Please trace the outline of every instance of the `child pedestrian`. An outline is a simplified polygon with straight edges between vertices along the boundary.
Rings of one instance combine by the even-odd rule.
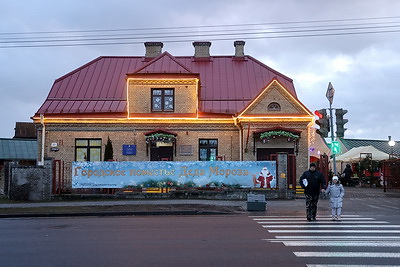
[[[326,191],[330,196],[330,203],[332,210],[332,220],[336,220],[340,221],[341,217],[342,202],[344,195],[344,188],[342,184],[340,184],[340,182],[337,176],[333,176],[331,184],[327,187]]]

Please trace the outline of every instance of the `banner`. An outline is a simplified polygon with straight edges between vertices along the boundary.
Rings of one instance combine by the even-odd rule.
[[[137,162],[133,161],[111,162],[72,162],[72,188],[117,188],[148,187],[213,187],[244,188],[277,188],[276,167],[276,161],[182,161],[178,162],[170,161],[147,161]]]

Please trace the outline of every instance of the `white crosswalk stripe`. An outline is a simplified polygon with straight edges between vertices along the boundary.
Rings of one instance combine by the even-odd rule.
[[[332,229],[328,230],[317,230],[313,229],[309,230],[301,230],[294,229],[290,230],[269,230],[270,233],[332,233]],[[369,229],[367,230],[340,230],[341,233],[365,233],[367,234],[371,233],[371,230]],[[400,230],[379,230],[380,233],[396,233],[400,234]]]
[[[365,221],[356,220],[352,221],[347,221],[344,223],[349,224],[387,224],[390,222],[384,221]],[[298,220],[294,220],[290,221],[275,221],[273,222],[277,225],[282,224],[299,224],[300,221]],[[318,223],[318,225],[325,224],[332,224],[332,220],[325,220],[323,221],[319,220]],[[262,221],[260,220],[256,222],[260,224],[269,224],[272,222],[268,221]],[[309,225],[311,225],[315,224],[315,222],[308,222]]]
[[[347,257],[345,258],[352,257],[360,257],[387,258],[400,258],[400,253],[377,252],[376,252],[294,252],[295,255],[299,257]]]
[[[368,247],[400,247],[400,242],[377,241],[371,242],[370,240],[366,241],[342,241],[344,240],[339,241],[329,242],[329,243],[325,241],[285,241],[269,240],[272,242],[280,242],[284,244],[286,246],[310,246],[321,247],[328,246],[336,246],[340,247],[343,246],[348,246],[353,247],[351,246]]]
[[[307,267],[377,267],[377,265],[349,265],[333,264],[335,265],[329,264],[307,264]],[[379,267],[399,267],[400,265],[379,265]]]
[[[391,224],[386,221],[378,221],[371,217],[364,217],[357,215],[348,215],[342,217],[342,221],[332,221],[330,216],[320,216],[317,221],[309,222],[305,221],[304,216],[249,216],[269,233],[274,234],[274,238],[264,239],[262,240],[273,243],[280,243],[287,247],[292,247],[294,256],[301,258],[305,258],[310,261],[307,267],[353,266],[398,266],[400,255],[400,225],[396,224]],[[341,258],[341,265],[331,264],[333,258]],[[365,262],[367,264],[359,265],[354,265],[352,259]],[[383,259],[387,262],[392,262],[396,264],[383,265],[379,263]],[[345,264],[345,261],[349,261],[349,264]],[[377,264],[371,265],[372,261]],[[318,264],[314,263],[318,260]]]
[[[338,224],[334,226],[336,227],[334,228],[371,228],[371,225],[363,225],[359,224],[351,225],[342,225]],[[309,224],[307,225],[298,225],[295,227],[300,228],[332,228],[332,225],[315,225]],[[293,227],[293,225],[263,225],[264,228],[289,228]],[[400,225],[375,225],[372,227],[377,228],[399,228],[400,226]]]

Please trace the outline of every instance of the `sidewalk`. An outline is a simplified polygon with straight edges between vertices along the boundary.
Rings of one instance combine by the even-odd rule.
[[[14,203],[0,203],[0,218],[21,217],[90,216],[111,216],[144,215],[170,215],[223,214],[241,214],[252,213],[247,211],[247,204],[246,200],[239,201],[217,200],[187,199],[164,199],[162,200],[124,200],[90,201],[38,202]],[[345,198],[375,198],[400,197],[400,191],[392,191],[384,192],[382,188],[345,187]],[[295,199],[293,200],[267,200],[267,208],[269,214],[280,212],[298,212],[303,213],[304,205],[304,199]]]

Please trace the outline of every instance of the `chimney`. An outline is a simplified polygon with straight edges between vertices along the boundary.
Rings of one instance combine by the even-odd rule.
[[[161,42],[146,42],[144,43],[146,50],[146,52],[145,57],[149,58],[156,57],[162,53],[163,43]]]
[[[244,49],[245,41],[236,41],[234,42],[235,52],[235,57],[244,57]]]
[[[195,49],[195,52],[194,57],[201,58],[205,58],[210,57],[210,50],[211,42],[207,41],[201,41],[203,42],[196,41],[198,42],[193,42],[193,45]]]

